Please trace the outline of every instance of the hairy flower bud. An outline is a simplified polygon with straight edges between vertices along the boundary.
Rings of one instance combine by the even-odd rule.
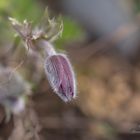
[[[57,55],[48,56],[45,62],[45,71],[48,78],[48,80],[51,86],[56,93],[63,101],[68,102],[66,101],[71,101],[76,95],[76,93],[75,78],[74,73],[72,67],[66,55],[60,54],[55,54]]]
[[[48,10],[46,9],[43,17],[42,22],[40,20],[40,24],[34,27],[32,26],[31,22],[26,21],[26,20],[21,23],[17,21],[17,20],[13,18],[9,18],[13,27],[19,35],[22,38],[28,49],[38,52],[41,55],[43,55],[43,59],[46,58],[45,61],[45,71],[51,86],[61,99],[65,101],[66,102],[72,100],[76,95],[76,91],[75,78],[73,70],[71,65],[66,55],[60,54],[57,53],[51,43],[52,42],[58,38],[62,34],[63,28],[63,23],[60,16],[58,19],[52,18],[50,18],[48,14]]]
[[[13,72],[13,69],[6,67],[4,67],[0,65],[0,104],[4,106],[6,111],[8,110],[9,111],[13,113],[17,114],[22,111],[23,111],[25,106],[24,99],[29,93],[30,95],[30,85],[23,79],[19,73],[15,72]]]

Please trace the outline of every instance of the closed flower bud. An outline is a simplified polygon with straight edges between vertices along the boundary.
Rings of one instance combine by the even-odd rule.
[[[45,71],[48,78],[48,80],[51,86],[55,92],[63,101],[68,102],[66,101],[71,101],[76,95],[76,91],[75,78],[73,70],[71,65],[68,59],[65,55],[61,54],[57,54],[47,57],[47,58],[45,62]]]
[[[17,114],[24,110],[25,104],[24,99],[25,101],[25,97],[31,93],[30,90],[30,85],[21,77],[19,73],[15,72],[13,72],[13,69],[5,67],[4,67],[0,65],[0,104],[4,106],[6,111],[8,110],[9,111],[13,113]]]

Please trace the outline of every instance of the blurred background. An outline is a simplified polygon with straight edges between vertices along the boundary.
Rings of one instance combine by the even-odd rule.
[[[4,114],[3,108],[0,109],[1,114],[0,121],[0,139],[5,140],[27,140],[31,139],[24,137],[30,132],[30,136],[37,135],[39,136],[33,138],[32,139],[37,140],[140,140],[140,53],[140,0],[56,0],[6,0],[0,0],[0,55],[1,65],[14,68],[23,60],[27,53],[19,39],[15,39],[14,34],[15,33],[9,22],[8,17],[13,17],[21,21],[25,19],[33,22],[33,24],[39,23],[40,18],[43,14],[45,8],[48,7],[52,17],[56,17],[61,14],[63,19],[64,27],[63,34],[58,40],[54,42],[55,47],[60,51],[66,52],[75,70],[77,81],[77,99],[69,103],[65,103],[54,93],[50,87],[45,76],[42,65],[36,56],[27,56],[23,65],[16,70],[32,85],[32,95],[29,100],[31,106],[26,108],[29,112],[23,117],[19,118],[15,116],[11,118],[10,122],[6,123],[3,118]],[[27,123],[27,127],[23,127],[23,123]],[[21,131],[24,131],[24,135],[19,135]],[[17,133],[13,134],[14,129]]]

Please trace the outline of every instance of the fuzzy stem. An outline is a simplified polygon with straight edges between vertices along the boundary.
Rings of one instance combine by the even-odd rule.
[[[52,44],[47,41],[42,39],[42,40],[39,41],[39,46],[43,47],[44,51],[45,51],[45,55],[50,56],[57,54],[56,53],[56,52]]]

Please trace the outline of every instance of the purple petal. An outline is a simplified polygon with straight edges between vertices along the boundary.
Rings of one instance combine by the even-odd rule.
[[[63,79],[62,84],[64,88],[65,92],[67,95],[65,95],[69,98],[76,96],[74,94],[75,90],[74,92],[75,89],[74,88],[75,84],[73,71],[68,59],[65,57],[67,56],[61,55],[60,54],[59,58],[61,61],[65,75],[63,75]]]

